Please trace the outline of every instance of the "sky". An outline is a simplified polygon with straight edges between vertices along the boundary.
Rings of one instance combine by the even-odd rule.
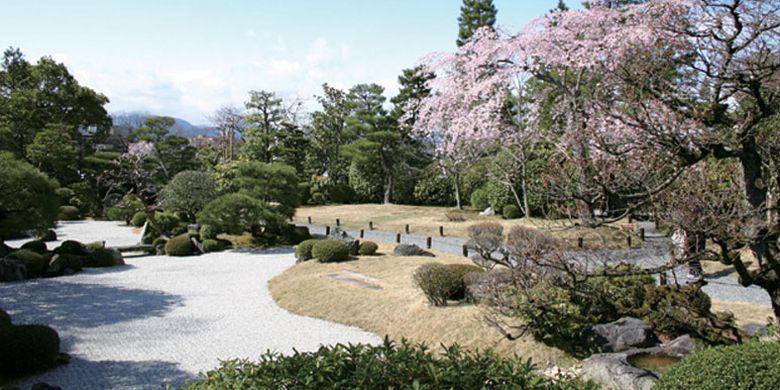
[[[461,0],[244,0],[0,0],[0,48],[18,47],[32,63],[42,56],[50,56],[66,65],[80,83],[106,95],[110,100],[108,110],[113,113],[139,111],[182,118],[194,124],[208,124],[208,116],[222,105],[243,105],[250,90],[274,91],[282,97],[302,99],[310,110],[317,106],[313,96],[320,93],[323,82],[345,90],[357,83],[376,83],[384,86],[388,97],[398,92],[397,78],[403,69],[413,67],[428,53],[455,50]],[[494,0],[498,13],[498,25],[516,31],[532,19],[543,15],[557,4],[557,0]]]

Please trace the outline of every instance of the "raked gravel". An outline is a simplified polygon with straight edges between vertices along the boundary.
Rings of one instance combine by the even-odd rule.
[[[235,358],[255,359],[268,350],[284,353],[315,350],[319,345],[350,342],[377,343],[382,340],[375,335],[356,328],[292,314],[275,305],[267,288],[269,280],[294,264],[293,252],[289,247],[251,252],[234,251],[181,258],[158,256],[126,259],[127,266],[88,270],[73,276],[0,284],[0,306],[11,314],[15,323],[48,323],[60,333],[63,351],[72,356],[70,363],[19,382],[21,389],[29,389],[34,383],[45,382],[67,389],[160,389],[166,384],[177,386],[218,365],[220,360]],[[60,240],[73,239],[85,242],[105,240],[109,246],[135,244],[139,239],[131,229],[112,222],[90,222],[62,223],[57,230]]]

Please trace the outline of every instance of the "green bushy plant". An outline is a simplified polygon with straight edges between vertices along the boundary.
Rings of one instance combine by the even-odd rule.
[[[189,234],[181,234],[170,239],[165,245],[165,251],[167,255],[172,256],[191,256],[196,254],[196,249],[190,238]]]
[[[455,203],[452,179],[447,177],[444,173],[438,162],[429,165],[422,171],[420,176],[414,187],[414,199],[418,204],[444,206],[449,206]]]
[[[218,233],[217,230],[211,225],[205,224],[200,227],[199,232],[200,237],[201,241],[205,242],[205,240],[213,240],[217,238]]]
[[[57,239],[57,235],[55,231],[51,229],[48,229],[44,231],[38,236],[41,241],[48,242],[56,241]]]
[[[81,219],[80,213],[79,209],[74,206],[67,205],[59,207],[56,219],[62,221],[73,221]]]
[[[26,249],[42,254],[46,253],[48,249],[44,241],[40,240],[33,240],[25,243],[21,246],[21,249]]]
[[[293,390],[316,389],[437,389],[535,389],[554,390],[597,389],[593,384],[585,384],[572,380],[553,380],[537,374],[531,361],[519,357],[505,358],[490,352],[467,352],[456,346],[446,348],[440,356],[423,345],[414,345],[404,340],[397,344],[385,339],[383,344],[374,346],[365,344],[324,346],[313,352],[294,352],[289,356],[268,352],[261,356],[259,361],[235,360],[222,362],[220,367],[207,373],[205,381],[188,384],[185,390],[248,389],[286,389]]]
[[[205,172],[195,171],[183,171],[176,174],[166,186],[161,191],[159,195],[160,205],[166,209],[183,213],[184,217],[183,220],[194,221],[196,214],[205,207],[207,203],[216,197],[217,193],[217,185],[212,176]]]
[[[470,202],[472,208],[480,210],[483,210],[491,206],[488,199],[489,193],[486,188],[478,188],[471,193]]]
[[[7,327],[12,325],[12,320],[9,314],[3,310],[1,308],[0,311],[0,328],[2,328]]]
[[[313,258],[312,251],[313,246],[318,240],[313,239],[309,239],[301,242],[295,247],[297,261],[300,262],[309,260]]]
[[[113,255],[110,250],[103,247],[98,247],[91,249],[91,253],[86,256],[84,265],[87,267],[110,267],[115,265],[115,261]]]
[[[464,267],[458,266],[453,267],[448,265],[437,263],[430,263],[420,266],[414,273],[413,278],[416,284],[423,292],[430,303],[435,306],[447,306],[447,300],[461,298],[465,296],[466,285],[464,275],[469,272]],[[481,269],[474,267],[471,271],[481,271]]]
[[[157,237],[152,241],[152,245],[155,247],[157,247],[159,245],[165,245],[169,240],[164,237]]]
[[[157,233],[161,235],[168,235],[172,234],[175,229],[180,225],[181,221],[179,217],[175,213],[165,211],[167,212],[156,212],[154,216],[154,220],[156,223],[159,230]]]
[[[214,239],[207,239],[202,241],[202,245],[205,253],[219,252],[225,250],[227,247],[223,241]]]
[[[34,251],[27,249],[19,249],[9,254],[10,258],[18,260],[23,263],[26,267],[28,275],[40,275],[44,273],[48,264],[47,259],[42,255]]]
[[[504,219],[515,219],[520,218],[522,217],[522,213],[519,208],[518,206],[511,204],[509,205],[505,205],[502,210],[502,215]]]
[[[16,233],[29,230],[40,230],[50,228],[55,221],[60,203],[55,191],[58,183],[32,165],[18,158],[12,153],[0,150],[0,239],[9,238]],[[1,129],[0,133],[5,133]],[[7,146],[3,144],[1,148]]]
[[[453,300],[462,300],[466,298],[467,289],[468,285],[469,275],[473,273],[483,273],[484,271],[482,268],[471,264],[448,264],[449,271],[453,273],[453,278],[462,281],[447,299]]]
[[[349,249],[344,242],[337,240],[317,240],[314,244],[311,251],[312,257],[323,263],[336,262],[345,261],[349,259]]]
[[[66,240],[58,247],[53,250],[54,253],[59,254],[83,255],[87,255],[87,250],[85,246],[81,243],[76,241],[70,240]]]
[[[359,254],[362,255],[375,255],[378,249],[378,245],[374,242],[370,241],[363,241],[360,243],[359,250]]]
[[[48,326],[40,325],[13,325],[0,328],[0,376],[8,378],[15,378],[41,371],[53,367],[58,362],[60,342],[57,332]]]
[[[142,211],[138,211],[140,212],[135,213],[132,218],[131,223],[134,227],[141,227],[146,223],[147,217],[146,212]]]
[[[654,388],[659,390],[686,389],[715,390],[725,389],[748,390],[761,390],[780,389],[780,344],[776,342],[751,342],[746,344],[709,348],[693,354],[672,366],[669,371],[660,378]]]

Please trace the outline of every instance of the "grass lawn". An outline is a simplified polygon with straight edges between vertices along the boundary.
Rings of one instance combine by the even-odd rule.
[[[375,230],[394,232],[404,232],[405,226],[409,223],[411,233],[428,236],[439,236],[439,226],[443,226],[445,235],[464,238],[468,237],[467,229],[470,225],[481,222],[496,222],[502,224],[506,230],[517,225],[529,226],[549,231],[572,247],[576,247],[578,238],[582,237],[586,248],[627,248],[627,236],[631,235],[633,245],[638,245],[639,241],[638,237],[627,229],[621,227],[629,227],[624,223],[619,223],[594,229],[590,229],[574,227],[574,220],[548,220],[533,218],[506,220],[498,216],[479,216],[477,210],[458,210],[446,207],[373,204],[360,204],[358,205],[336,205],[299,207],[293,221],[298,224],[306,224],[310,216],[313,224],[335,226],[337,217],[342,226],[351,229],[367,229],[370,220]],[[460,212],[467,219],[462,222],[450,222],[445,214],[450,212]]]
[[[280,306],[294,313],[356,326],[382,336],[387,335],[397,341],[404,337],[416,342],[423,342],[435,348],[442,344],[449,345],[456,343],[468,349],[482,349],[491,348],[500,354],[530,357],[540,366],[557,365],[568,366],[576,361],[560,351],[535,342],[530,336],[514,341],[507,340],[495,329],[484,323],[481,319],[483,309],[475,305],[466,304],[443,307],[431,307],[412,279],[413,273],[418,266],[427,262],[458,263],[468,263],[467,259],[438,252],[436,258],[391,256],[394,245],[380,243],[380,256],[361,256],[355,261],[327,264],[311,261],[294,266],[270,281],[269,288],[273,297]],[[353,280],[336,280],[333,275],[345,276]],[[377,286],[382,289],[371,289],[366,285]],[[369,276],[371,280],[357,274]]]

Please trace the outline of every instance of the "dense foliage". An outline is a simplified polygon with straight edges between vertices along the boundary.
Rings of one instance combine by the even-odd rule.
[[[339,240],[316,240],[313,245],[311,251],[312,258],[314,258],[321,262],[325,263],[345,261],[349,259],[349,247],[343,242]]]
[[[29,164],[16,158],[11,153],[0,151],[0,203],[0,239],[28,230],[41,230],[51,227],[58,213],[59,201],[55,191],[57,183]]]
[[[15,378],[45,370],[54,366],[58,363],[60,343],[59,335],[50,327],[42,325],[13,325],[0,328],[0,377]]]
[[[277,212],[275,208],[264,201],[255,198],[244,193],[231,193],[219,197],[210,202],[198,216],[198,223],[211,226],[218,232],[239,235],[245,232],[250,232],[259,236],[264,226],[281,226],[284,221],[284,216]]]
[[[313,239],[309,239],[302,242],[297,245],[295,249],[296,253],[296,258],[298,262],[307,261],[313,258],[312,249],[317,240]]]
[[[435,306],[447,306],[447,300],[461,300],[465,298],[466,294],[466,275],[475,272],[482,272],[481,268],[472,265],[429,263],[421,266],[416,270],[413,276],[415,283],[423,292],[430,303]]]
[[[360,244],[358,252],[361,255],[375,255],[378,249],[378,245],[374,242],[370,241],[361,241]]]
[[[187,217],[187,221],[194,221],[196,216],[205,206],[210,201],[216,197],[217,191],[216,183],[212,176],[204,172],[194,171],[184,171],[175,175],[167,185],[163,188],[158,196],[160,206],[167,210],[184,213]]]
[[[169,256],[191,256],[196,254],[197,250],[190,237],[188,234],[182,234],[171,238],[171,239],[166,242],[165,247],[165,253]]]

